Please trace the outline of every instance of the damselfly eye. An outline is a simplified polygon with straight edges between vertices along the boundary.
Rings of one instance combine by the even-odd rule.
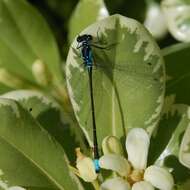
[[[77,42],[82,42],[83,41],[82,36],[78,36],[77,38]]]
[[[92,36],[90,35],[85,34],[81,36],[78,36],[77,38],[77,42],[90,41],[92,40]]]
[[[92,36],[91,35],[87,35],[87,39],[90,40],[92,40]]]

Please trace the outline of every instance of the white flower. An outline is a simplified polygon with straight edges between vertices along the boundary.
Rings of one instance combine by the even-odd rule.
[[[117,190],[153,190],[157,188],[161,190],[172,190],[174,183],[173,177],[172,176],[167,169],[154,165],[147,167],[147,163],[148,151],[150,142],[150,138],[148,134],[144,129],[140,128],[134,128],[129,131],[127,136],[126,143],[126,148],[128,155],[128,161],[120,155],[114,154],[109,154],[105,155],[100,158],[100,167],[105,169],[109,169],[115,171],[120,177],[109,179],[104,182],[101,186],[101,189],[112,190],[117,183]],[[129,166],[131,163],[131,167]]]
[[[166,35],[168,30],[167,27],[166,18],[165,18],[161,9],[159,3],[158,3],[154,1],[150,3],[149,2],[147,9],[144,24],[149,31],[153,36],[155,38],[159,40],[160,39],[164,38]]]

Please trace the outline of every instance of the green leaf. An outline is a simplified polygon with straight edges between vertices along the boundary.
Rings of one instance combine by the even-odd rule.
[[[2,94],[11,90],[13,89],[1,83],[0,84],[0,94]]]
[[[188,106],[180,104],[177,105],[177,104],[170,107],[164,107],[166,108],[163,113],[158,129],[151,139],[151,143],[149,155],[149,165],[153,164],[154,162],[158,165],[167,167],[171,169],[173,175],[177,190],[189,190],[190,178],[190,170],[182,165],[179,161],[178,157],[181,141],[185,131],[190,123],[190,121],[187,115]]]
[[[77,5],[71,17],[69,25],[69,40],[71,43],[76,35],[77,35],[84,29],[91,24],[99,20],[108,16],[109,14],[107,9],[106,8],[103,0],[95,0],[97,1],[91,0],[80,0]]]
[[[109,45],[109,50],[104,49],[92,48],[93,56],[95,64],[100,66],[93,70],[94,99],[95,105],[95,111],[97,126],[98,139],[101,144],[104,137],[108,135],[113,135],[120,138],[125,136],[127,128],[140,127],[146,128],[151,133],[155,127],[159,119],[160,113],[162,107],[164,94],[164,82],[165,76],[162,56],[156,43],[144,27],[136,21],[119,15],[115,15],[96,23],[84,30],[81,34],[87,33],[92,35],[94,42],[99,38],[101,43],[97,45],[104,47]],[[88,73],[82,64],[82,59],[80,56],[80,52],[76,49],[77,44],[76,39],[71,46],[66,65],[67,86],[71,100],[77,119],[85,134],[90,144],[92,145],[92,128],[90,99],[89,92]],[[99,31],[99,35],[97,38],[97,31]]]
[[[188,127],[189,128],[187,128],[183,138],[182,141],[180,148],[179,157],[179,159],[182,164],[190,169],[190,122]],[[188,116],[187,114],[189,121],[190,119],[190,107],[188,110]]]
[[[28,87],[35,86],[40,83],[36,77],[39,72],[42,74],[37,77],[44,77],[49,76],[49,79],[52,78],[52,81],[55,82],[62,80],[60,69],[60,59],[56,43],[54,38],[47,24],[39,13],[29,4],[24,0],[1,0],[0,3],[0,65],[0,71],[4,73],[4,78],[0,77],[0,82],[7,84],[11,83],[7,80],[12,77],[11,84],[16,80],[20,82],[19,84],[15,84],[14,88],[23,88]],[[40,67],[34,67],[34,63],[40,63]]]
[[[164,57],[166,64],[167,81],[166,86],[166,95],[175,97],[175,103],[190,104],[190,84],[189,86],[190,76],[189,64],[190,54],[190,43],[182,43],[180,44],[174,45],[166,48],[162,50],[162,53]]]
[[[49,135],[47,131],[42,128],[38,122],[24,109],[16,102],[10,99],[0,98],[0,116],[1,120],[0,133],[0,168],[1,174],[0,179],[1,185],[9,186],[16,185],[27,187],[35,187],[48,189],[81,189],[80,184],[76,178],[71,172],[68,167],[68,162],[66,156],[62,147],[58,144],[54,138]]]
[[[29,111],[34,118],[39,122],[41,126],[47,130],[49,134],[54,137],[59,144],[63,147],[70,161],[74,163],[76,159],[75,150],[75,148],[79,146],[78,137],[76,137],[73,131],[74,130],[71,126],[67,121],[67,118],[65,114],[61,109],[59,105],[53,100],[52,100],[48,97],[44,96],[42,93],[32,90],[15,90],[17,91],[12,91],[2,95],[0,97],[5,98],[12,99],[18,101],[25,109]],[[80,136],[79,132],[77,135]]]

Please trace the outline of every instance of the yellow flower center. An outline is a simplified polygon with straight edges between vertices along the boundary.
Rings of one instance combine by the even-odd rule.
[[[131,173],[128,177],[127,180],[131,185],[135,183],[143,180],[144,172],[144,170],[142,170],[134,169],[134,171],[133,169]]]

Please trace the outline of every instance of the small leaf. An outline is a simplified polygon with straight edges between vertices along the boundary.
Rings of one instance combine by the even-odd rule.
[[[183,138],[182,141],[180,148],[179,157],[181,163],[190,169],[190,107],[188,110],[188,114],[189,124],[188,128],[187,128]]]
[[[145,28],[141,24],[134,20],[119,15],[115,15],[107,18],[92,25],[83,31],[81,34],[92,34],[95,43],[97,38],[97,33],[99,30],[99,37],[104,44],[100,42],[99,46],[108,46],[110,50],[104,50],[96,48],[92,49],[94,61],[97,65],[97,68],[93,70],[93,78],[95,111],[97,126],[97,131],[99,143],[108,135],[113,135],[119,138],[124,137],[128,128],[139,127],[146,128],[150,134],[156,126],[159,119],[163,103],[164,93],[164,81],[165,77],[163,61],[160,51],[157,45]],[[88,72],[83,66],[80,54],[76,49],[77,45],[76,38],[71,46],[67,60],[66,66],[67,84],[71,100],[77,119],[89,142],[92,146],[92,125],[90,111],[91,110],[89,93]]]
[[[57,143],[55,139],[50,136],[47,131],[43,129],[35,119],[24,109],[16,102],[10,99],[0,98],[0,115],[1,119],[0,134],[0,160],[1,182],[9,187],[14,185],[23,186],[25,187],[30,186],[49,189],[50,188],[63,190],[66,189],[80,189],[81,187],[75,176],[70,172],[67,159],[62,147]]]
[[[91,24],[99,20],[108,16],[109,14],[107,9],[106,8],[103,0],[95,0],[97,1],[91,0],[80,0],[77,5],[74,11],[70,20],[69,29],[69,39],[71,43],[72,41],[76,35],[77,35],[84,29]]]

